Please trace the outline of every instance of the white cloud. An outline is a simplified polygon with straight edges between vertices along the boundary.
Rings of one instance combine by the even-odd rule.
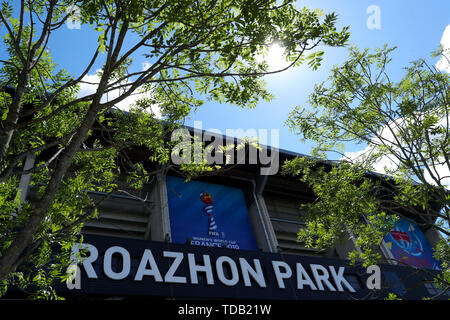
[[[148,69],[152,66],[151,65],[148,61],[146,61],[142,63],[142,69],[143,71]]]
[[[352,162],[366,163],[371,162],[372,170],[375,172],[383,174],[388,174],[394,171],[398,168],[399,163],[398,159],[391,155],[377,155],[378,151],[377,146],[383,146],[394,147],[395,136],[402,124],[402,120],[400,118],[393,121],[383,128],[378,133],[378,137],[372,138],[371,142],[365,149],[354,152],[349,152],[345,153],[344,158],[345,159]],[[374,159],[370,159],[371,156],[374,156]]]
[[[398,167],[398,161],[395,157],[384,155],[379,157],[371,164],[372,168],[371,171],[382,174],[388,174],[394,172]],[[361,163],[365,162],[376,150],[373,145],[368,145],[365,149],[355,152],[345,152],[345,159],[354,163],[358,162]]]
[[[443,158],[441,158],[438,165],[437,163],[434,167],[435,172],[433,172],[433,175],[439,179],[440,179],[440,183],[450,190],[450,170],[443,160]],[[436,185],[436,184],[430,173],[426,170],[424,174],[426,180],[431,183],[431,184]]]
[[[446,71],[444,72],[450,73],[450,24],[445,29],[441,38],[440,44],[442,45],[444,52],[445,56],[441,57],[436,65],[437,69],[441,71]],[[442,161],[440,162],[443,164],[439,164],[435,166],[436,170],[440,177],[444,177],[442,184],[446,186],[450,190],[450,168]],[[445,127],[443,128],[448,128],[448,124],[450,120],[449,118],[445,119],[445,116],[439,125]],[[431,177],[427,172],[426,177],[431,180]]]
[[[440,43],[442,45],[444,52],[445,57],[441,57],[437,63],[436,68],[441,71],[445,71],[450,74],[450,25],[448,25],[445,29],[442,36]]]
[[[100,79],[97,74],[101,70],[96,70],[96,73],[84,76],[80,85],[80,90],[78,94],[79,97],[83,97],[95,93],[95,92],[100,81]],[[134,104],[135,106],[136,101],[142,98],[150,98],[151,94],[150,92],[140,92],[139,93],[137,89],[135,92],[116,104],[116,107],[124,111],[128,111]],[[103,95],[101,101],[105,102],[113,100],[119,97],[123,93],[123,89],[115,89]],[[161,118],[161,114],[160,110],[158,106],[152,106],[151,111],[156,118]],[[142,65],[142,70],[146,70],[149,66],[148,62],[144,62]]]
[[[440,58],[436,65],[438,70],[450,73],[450,25],[448,25],[443,32],[440,43],[444,51],[444,56]],[[382,174],[390,174],[398,168],[399,161],[395,157],[385,155],[378,158],[377,160],[372,166],[373,171]],[[440,183],[450,189],[450,169],[443,159],[435,159],[435,165],[429,164],[435,176],[436,177],[440,178]],[[366,160],[375,150],[375,144],[379,144],[380,140],[374,139],[372,144],[368,145],[365,149],[354,152],[347,152],[341,160],[345,160],[355,162],[361,162]],[[385,141],[385,142],[392,141],[396,129],[395,128],[397,124],[400,125],[402,119],[396,119],[391,125],[393,124],[394,132],[387,130],[387,127],[383,128],[381,135]],[[443,117],[437,125],[447,129],[450,119]],[[430,183],[436,185],[436,183],[429,172],[425,169],[424,174],[425,179]]]
[[[346,152],[342,160],[346,160],[355,163],[366,163],[370,162],[371,166],[371,171],[382,174],[392,174],[398,167],[399,163],[397,159],[393,156],[385,155],[375,155],[377,151],[376,144],[369,144],[365,149],[354,152]],[[374,159],[369,158],[374,155]]]
[[[96,73],[91,75],[85,75],[82,79],[80,85],[80,90],[78,94],[79,97],[82,97],[95,93],[97,86],[99,82],[99,78]],[[98,69],[97,72],[99,71]]]
[[[387,175],[391,175],[398,169],[399,163],[398,159],[391,155],[381,155],[372,165],[372,171],[380,174]],[[430,163],[428,164],[435,178],[439,179],[440,183],[448,189],[450,190],[450,170],[447,164],[442,159],[437,159],[437,160],[434,166]],[[344,157],[341,159],[344,160],[350,161],[353,163],[360,163],[364,162],[367,157],[374,152],[374,147],[375,146],[371,145],[360,151],[352,152],[346,152]],[[424,170],[424,177],[427,182],[433,185],[438,185],[434,179],[431,174],[428,170]]]
[[[355,163],[367,163],[370,156],[375,154],[378,145],[383,145],[391,147],[393,150],[397,151],[402,158],[409,153],[416,151],[409,149],[406,145],[401,152],[399,147],[395,141],[394,137],[398,132],[399,128],[403,126],[401,118],[399,118],[390,123],[389,126],[385,126],[379,134],[380,138],[373,138],[370,144],[362,150],[354,152],[346,152],[344,156],[341,160],[346,160]],[[386,154],[375,156],[375,162],[373,159],[369,160],[371,163],[371,170],[374,172],[387,175],[392,175],[398,169],[400,161],[394,154]],[[427,164],[435,178],[439,180],[442,185],[450,189],[450,169],[442,157],[438,159],[434,159],[434,163],[428,160]],[[437,185],[436,181],[433,178],[428,170],[424,170],[424,177],[427,182],[433,185]],[[436,126],[447,128],[449,120],[444,117],[441,120]],[[433,138],[440,138],[435,136],[430,136]]]

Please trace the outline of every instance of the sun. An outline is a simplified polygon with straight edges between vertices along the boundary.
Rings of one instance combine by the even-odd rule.
[[[289,63],[286,61],[285,56],[285,50],[278,42],[274,42],[268,49],[267,55],[265,58],[269,66],[269,71],[274,71],[282,69],[287,67]]]

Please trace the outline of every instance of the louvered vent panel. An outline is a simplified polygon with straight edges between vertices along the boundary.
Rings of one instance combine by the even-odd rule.
[[[304,222],[301,210],[299,209],[301,202],[301,200],[291,197],[277,194],[265,193],[264,198],[269,214],[278,242],[281,253],[285,253],[303,255],[322,255],[323,252],[311,248],[307,248],[304,244],[297,241],[297,234],[300,228],[304,227]]]
[[[149,239],[148,229],[148,223],[151,210],[140,201],[119,195],[115,195],[103,203],[99,208],[98,218],[87,221],[82,230],[84,234],[92,234],[137,239]],[[93,195],[93,198],[100,199],[98,195]]]

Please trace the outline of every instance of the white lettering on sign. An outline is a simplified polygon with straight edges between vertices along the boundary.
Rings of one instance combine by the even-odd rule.
[[[297,289],[302,290],[304,286],[304,285],[308,285],[311,289],[312,290],[317,290],[317,288],[312,280],[300,262],[296,264],[297,274]]]
[[[123,279],[127,277],[130,271],[130,267],[131,263],[129,252],[124,248],[118,246],[114,246],[109,248],[105,251],[104,262],[103,266],[105,275],[114,280],[119,280]],[[116,253],[122,256],[122,269],[119,273],[112,270],[112,255]]]
[[[237,266],[233,259],[229,257],[225,256],[220,256],[216,261],[216,269],[219,280],[225,285],[228,286],[233,286],[237,284],[239,280],[239,276]],[[225,273],[223,267],[224,263],[228,265],[231,271],[231,279],[228,279],[225,275]]]
[[[227,256],[219,256],[215,261],[211,261],[210,255],[204,254],[200,256],[193,253],[187,253],[172,251],[162,251],[161,257],[155,256],[151,249],[145,249],[140,257],[137,269],[134,275],[134,281],[143,281],[145,277],[153,278],[153,282],[166,283],[188,284],[188,275],[190,284],[199,284],[199,274],[205,275],[207,285],[215,285],[215,275],[220,283],[228,287],[236,286],[241,280],[246,288],[256,285],[262,288],[267,288],[266,277],[260,259],[254,259],[251,263],[241,256],[236,260]],[[309,269],[300,262],[295,264],[295,273],[286,261],[271,261],[272,273],[275,277],[277,285],[280,289],[285,289],[287,284],[295,279],[297,281],[290,283],[298,290],[303,290],[307,287],[312,290],[339,292],[348,291],[352,293],[356,292],[345,277],[345,267],[324,266],[319,264],[309,264]],[[108,278],[114,280],[121,280],[130,276],[131,268],[131,261],[130,254],[125,248],[118,246],[112,246],[105,251],[103,258],[103,271]],[[94,269],[93,264],[99,257],[97,248],[90,244],[76,244],[73,250],[74,258],[82,248],[90,250],[90,255],[82,260],[73,258],[74,263],[83,264],[88,279],[97,279],[98,276]],[[187,255],[188,274],[182,274],[184,269],[180,268]],[[169,265],[165,274],[161,273],[160,265]],[[70,289],[78,289],[82,287],[78,284],[70,283]],[[113,269],[113,254],[117,259]],[[72,264],[69,270],[73,270],[76,264]],[[160,259],[165,259],[163,264]]]
[[[209,285],[213,285],[214,283],[212,272],[211,264],[209,255],[203,255],[203,261],[204,261],[203,265],[197,265],[195,259],[195,255],[189,252],[188,256],[188,260],[190,273],[191,283],[194,284],[198,284],[198,280],[197,273],[199,272],[203,272],[206,274],[207,284]]]
[[[333,266],[329,266],[330,271],[334,281],[337,287],[340,292],[344,291],[342,284],[343,285],[352,293],[356,292],[346,279],[345,280],[344,274],[345,268],[340,266],[337,274],[336,271],[334,267]]]
[[[72,248],[71,259],[72,263],[68,270],[73,270],[73,265],[82,264],[87,274],[88,278],[97,279],[97,275],[92,265],[93,262],[97,260],[98,256],[98,251],[96,247],[90,244],[84,243],[75,243]],[[89,256],[81,258],[79,252],[84,250],[89,251]]]
[[[156,262],[151,251],[152,250],[146,249],[143,254],[137,271],[134,279],[138,281],[142,280],[144,275],[147,276],[153,276],[156,282],[161,282],[163,281],[159,270]],[[150,269],[147,268],[147,265],[149,265]]]
[[[292,271],[290,267],[286,262],[280,261],[272,261],[272,264],[275,274],[279,288],[283,289],[285,288],[284,279],[289,279],[292,275]],[[284,270],[282,272],[281,268],[282,269]]]
[[[184,255],[183,253],[177,252],[164,251],[162,256],[169,258],[175,258],[175,259],[171,265],[164,278],[164,282],[173,283],[187,283],[187,281],[186,277],[178,276],[174,275],[177,270],[183,259]]]
[[[243,258],[239,258],[239,261],[241,269],[243,275],[244,285],[247,287],[251,287],[251,283],[250,276],[255,280],[260,287],[266,287],[266,284],[264,276],[262,270],[260,262],[257,258],[253,260],[255,268],[252,268],[248,262]]]
[[[311,264],[310,266],[316,283],[318,288],[320,291],[324,291],[324,288],[323,283],[327,286],[330,291],[336,291],[336,290],[329,281],[328,278],[329,278],[329,274],[325,267],[321,265],[315,264]]]

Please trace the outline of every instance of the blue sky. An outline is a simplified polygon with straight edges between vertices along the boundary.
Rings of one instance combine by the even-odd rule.
[[[422,57],[430,57],[430,53],[438,48],[441,39],[446,26],[450,24],[450,1],[445,0],[421,1],[412,1],[398,0],[394,1],[330,0],[299,1],[299,5],[311,8],[320,8],[327,12],[334,11],[339,15],[339,26],[349,25],[351,34],[349,44],[354,44],[361,48],[372,48],[381,47],[386,43],[390,46],[398,46],[393,55],[393,60],[388,70],[393,79],[400,79],[403,75],[403,68],[410,62]],[[299,137],[292,134],[284,124],[290,111],[297,105],[307,106],[307,98],[314,88],[314,84],[322,82],[328,77],[330,68],[334,65],[343,63],[347,56],[347,48],[326,48],[322,65],[316,72],[304,67],[289,70],[284,73],[273,75],[266,77],[268,90],[276,96],[270,103],[262,102],[253,110],[243,110],[238,107],[212,103],[203,106],[185,123],[192,125],[195,120],[202,120],[203,129],[216,128],[224,132],[227,128],[258,129],[279,129],[279,140],[280,148],[308,155],[312,145],[300,142]],[[370,5],[377,5],[380,10],[381,29],[368,29],[366,22],[372,15],[365,12]],[[354,147],[350,146],[348,151],[355,151]]]
[[[402,68],[412,61],[422,57],[429,57],[431,52],[439,46],[444,30],[450,23],[450,1],[446,0],[421,1],[415,0],[377,1],[373,0],[318,0],[314,1],[298,1],[298,5],[322,9],[326,12],[336,12],[339,18],[338,25],[343,26],[349,25],[351,34],[349,44],[356,44],[360,49],[381,47],[386,43],[391,46],[397,46],[389,71],[390,76],[394,79],[400,79],[403,73]],[[305,67],[294,68],[283,73],[266,77],[267,87],[275,97],[270,103],[262,102],[254,109],[250,110],[224,104],[208,103],[200,107],[196,113],[192,113],[186,124],[193,126],[195,121],[202,121],[202,129],[217,129],[224,133],[229,129],[254,129],[279,130],[279,148],[309,155],[311,144],[299,142],[299,137],[292,134],[284,124],[290,111],[297,105],[307,106],[307,97],[312,92],[314,85],[326,79],[332,66],[344,62],[348,51],[343,48],[337,49],[325,48],[324,62],[318,70],[312,71]],[[49,45],[54,61],[74,75],[79,74],[88,62],[96,44],[97,35],[84,25],[79,29],[71,29],[63,27],[55,32]],[[367,13],[368,6],[376,5],[380,14],[380,29],[368,29],[367,22],[374,13]],[[135,58],[135,68],[142,68],[143,56],[141,61]],[[356,151],[353,146],[348,151]],[[2,52],[4,48],[0,48],[0,57]],[[96,65],[94,70],[102,66]],[[0,32],[5,32],[3,27]],[[269,139],[268,144],[273,144]],[[94,78],[94,74],[89,75]]]

